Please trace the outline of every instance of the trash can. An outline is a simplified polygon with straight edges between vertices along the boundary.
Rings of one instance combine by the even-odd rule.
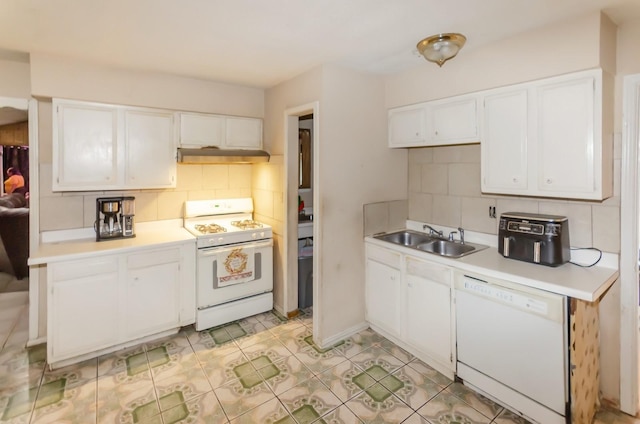
[[[302,309],[310,307],[313,305],[313,246],[306,246],[299,249],[298,264],[298,308]]]

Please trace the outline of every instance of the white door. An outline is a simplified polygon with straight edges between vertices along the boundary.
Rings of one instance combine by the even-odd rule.
[[[483,123],[481,149],[482,167],[482,191],[489,193],[524,193],[528,187],[528,98],[526,89],[520,89],[513,91],[507,91],[486,96],[484,100],[483,111]]]
[[[125,137],[127,149],[126,172],[126,188],[163,188],[176,187],[176,171],[177,167],[173,128],[173,113],[126,110],[125,115]]]

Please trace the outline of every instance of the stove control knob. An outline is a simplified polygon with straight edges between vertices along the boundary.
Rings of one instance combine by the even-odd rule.
[[[264,231],[260,233],[260,237],[263,238],[264,238],[265,234]]]
[[[252,233],[252,238],[255,239],[257,238],[257,233]]]
[[[224,239],[221,237],[220,237],[216,240],[220,243],[222,243]]]

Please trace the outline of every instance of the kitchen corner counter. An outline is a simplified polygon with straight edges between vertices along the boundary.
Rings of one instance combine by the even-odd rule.
[[[136,226],[136,236],[132,238],[124,238],[97,242],[94,236],[90,238],[85,237],[76,239],[47,242],[39,244],[37,251],[32,253],[28,261],[30,266],[62,261],[87,258],[99,253],[121,253],[145,247],[163,246],[193,242],[195,248],[195,237],[179,225],[150,222],[148,226],[143,223]]]
[[[599,266],[595,266],[587,268],[567,263],[557,267],[550,267],[504,258],[494,246],[457,259],[449,258],[397,245],[370,237],[366,237],[364,241],[386,248],[434,262],[440,263],[463,271],[474,272],[485,276],[513,282],[521,285],[554,293],[589,302],[597,301],[619,277],[618,269]]]

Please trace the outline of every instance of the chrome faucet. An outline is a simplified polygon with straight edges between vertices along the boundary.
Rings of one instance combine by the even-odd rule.
[[[452,231],[449,233],[448,240],[450,241],[454,241],[454,234],[458,233],[458,231]]]
[[[460,240],[461,244],[463,244],[465,243],[464,238],[464,229],[460,227],[458,227],[458,231],[460,235]]]
[[[442,231],[438,231],[436,230],[432,227],[430,225],[424,224],[423,226],[423,230],[425,230],[429,229],[429,235],[435,235],[439,237],[443,237],[443,233]]]

